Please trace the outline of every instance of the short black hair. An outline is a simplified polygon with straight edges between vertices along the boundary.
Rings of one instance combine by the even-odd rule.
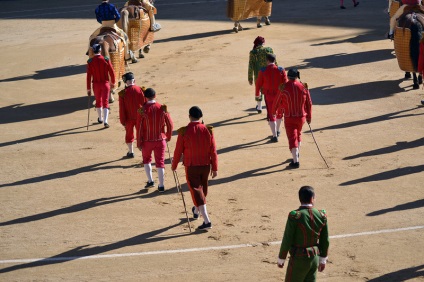
[[[314,198],[315,195],[314,188],[310,186],[302,186],[299,191],[299,199],[301,203],[310,203],[312,198]]]
[[[266,55],[266,59],[272,63],[274,63],[276,59],[276,55],[271,53],[269,53]]]

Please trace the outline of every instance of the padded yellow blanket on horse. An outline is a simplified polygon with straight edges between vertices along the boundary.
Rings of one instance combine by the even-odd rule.
[[[263,0],[227,0],[227,17],[234,21],[238,21],[254,17],[262,16],[263,17],[267,17],[271,16],[272,2],[266,2]]]

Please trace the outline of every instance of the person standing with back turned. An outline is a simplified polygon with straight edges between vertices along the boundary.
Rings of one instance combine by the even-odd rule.
[[[277,264],[279,268],[283,268],[288,254],[290,252],[290,257],[284,282],[311,282],[316,281],[317,269],[321,272],[325,269],[329,246],[329,236],[326,211],[314,208],[315,196],[314,188],[310,186],[302,186],[298,192],[301,205],[298,210],[294,210],[289,213],[279,254]]]
[[[215,141],[211,126],[206,126],[200,120],[204,114],[198,106],[190,107],[189,114],[190,123],[185,127],[179,128],[177,141],[172,162],[172,171],[176,170],[181,157],[183,154],[183,163],[185,167],[186,177],[187,183],[194,205],[192,209],[194,219],[199,219],[199,211],[202,216],[204,221],[197,229],[204,230],[212,228],[212,224],[209,218],[206,206],[206,197],[208,193],[208,181],[209,173],[214,179],[217,175],[218,167],[218,161]]]

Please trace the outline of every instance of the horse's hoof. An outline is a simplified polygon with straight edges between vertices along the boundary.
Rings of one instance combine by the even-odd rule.
[[[405,74],[404,78],[406,79],[410,79],[412,77],[410,72],[405,72]]]
[[[146,46],[143,48],[143,52],[145,53],[149,53],[150,49],[150,46]]]
[[[112,98],[110,99],[109,100],[110,105],[112,102],[113,104],[115,100]]]
[[[139,61],[135,58],[133,58],[132,61],[132,63],[137,63]]]
[[[238,28],[236,27],[234,27],[233,30],[235,33],[238,33]]]
[[[421,104],[424,105],[424,100],[421,100]]]
[[[144,54],[140,52],[139,55],[139,57],[140,59],[145,58]]]

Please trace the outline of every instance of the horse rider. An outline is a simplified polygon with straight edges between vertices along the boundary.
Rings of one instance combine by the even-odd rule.
[[[137,61],[133,54],[131,50],[128,49],[128,37],[126,33],[115,24],[120,20],[120,14],[116,7],[107,0],[102,0],[102,3],[95,9],[96,19],[102,26],[95,30],[91,36],[89,42],[94,38],[100,34],[102,28],[106,27],[113,28],[121,38],[124,44],[125,52],[125,59],[128,60],[132,59],[132,63],[136,63]]]

